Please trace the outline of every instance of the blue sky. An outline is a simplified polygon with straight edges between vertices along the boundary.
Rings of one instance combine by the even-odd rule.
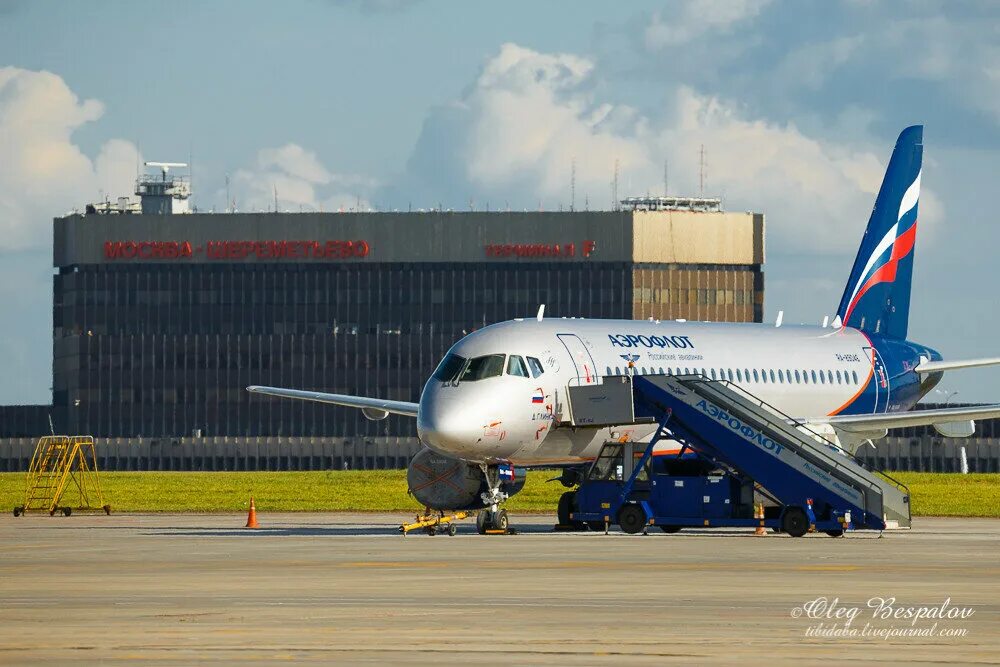
[[[608,206],[614,160],[621,162],[621,194],[659,193],[666,159],[672,193],[697,193],[699,145],[708,152],[707,192],[723,196],[727,208],[765,211],[768,227],[767,316],[784,309],[786,322],[818,322],[836,307],[894,139],[908,124],[925,123],[925,165],[910,336],[955,357],[1000,355],[994,336],[1000,317],[990,306],[997,277],[993,249],[999,240],[992,196],[1000,156],[1000,5],[990,2],[839,3],[713,0],[698,2],[506,2],[502,4],[394,0],[266,2],[63,2],[0,0],[0,203],[0,299],[9,324],[0,331],[0,356],[9,372],[0,378],[0,403],[45,402],[50,399],[51,217],[100,197],[128,193],[137,159],[194,160],[195,201],[203,209],[225,208],[225,178],[240,211],[266,207],[276,185],[283,209],[430,207],[568,205],[570,164],[577,163],[577,205]],[[996,371],[980,370],[948,376],[941,389],[960,392],[955,400],[1000,400]]]

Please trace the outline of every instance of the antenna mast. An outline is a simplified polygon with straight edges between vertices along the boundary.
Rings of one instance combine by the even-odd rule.
[[[704,196],[704,186],[706,178],[706,170],[705,149],[704,144],[701,144],[700,151],[700,171],[699,175],[700,191],[700,195]]]
[[[619,174],[619,160],[616,158],[614,162],[612,184],[612,210],[618,210],[619,204],[618,186]]]
[[[575,210],[575,184],[576,168],[575,157],[573,157],[571,164],[571,199],[570,210],[571,212]]]

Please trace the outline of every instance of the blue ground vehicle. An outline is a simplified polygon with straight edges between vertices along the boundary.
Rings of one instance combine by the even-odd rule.
[[[608,442],[582,478],[579,488],[563,504],[571,503],[569,518],[595,528],[618,524],[626,533],[637,533],[655,525],[668,532],[696,526],[767,527],[800,537],[813,528],[837,537],[850,528],[884,529],[889,519],[907,527],[910,521],[909,494],[905,487],[886,475],[866,469],[859,461],[739,389],[698,376],[608,377],[608,392],[631,391],[635,420],[658,421],[659,427],[649,445],[627,442]],[[655,444],[664,437],[684,444],[679,455],[652,457]],[[754,496],[766,499],[768,506],[764,518],[754,518]]]

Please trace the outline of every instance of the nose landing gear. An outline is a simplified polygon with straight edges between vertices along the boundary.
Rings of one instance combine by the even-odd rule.
[[[509,524],[509,519],[506,510],[500,509],[496,511],[492,511],[488,509],[482,509],[477,515],[476,525],[478,533],[483,535],[494,532],[505,533],[511,532]]]
[[[488,486],[487,490],[481,494],[481,498],[486,507],[479,511],[476,522],[478,534],[507,534],[513,532],[509,524],[509,520],[506,510],[500,508],[500,504],[509,498],[508,494],[501,490],[501,484],[499,466],[482,464],[480,466]]]

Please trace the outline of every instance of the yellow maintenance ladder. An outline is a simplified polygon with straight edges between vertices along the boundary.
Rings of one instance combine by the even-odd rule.
[[[68,488],[75,486],[79,495],[79,502],[75,509],[100,509],[110,515],[110,505],[104,503],[99,477],[94,441],[91,436],[52,436],[40,437],[34,452],[27,477],[24,504],[13,509],[15,517],[27,512],[48,512],[51,516],[60,510],[66,517],[71,514],[73,507],[59,504]],[[93,496],[97,502],[96,506],[90,503]]]

